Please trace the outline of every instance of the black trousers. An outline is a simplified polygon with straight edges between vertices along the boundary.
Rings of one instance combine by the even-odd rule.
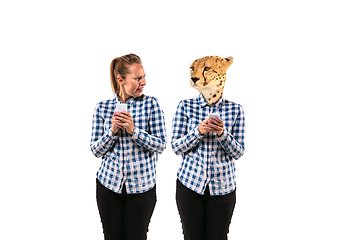
[[[102,223],[105,240],[143,240],[147,239],[148,226],[156,204],[156,187],[144,193],[138,194],[127,194],[125,186],[124,186],[122,194],[118,194],[104,187],[97,179],[96,195],[98,208]]]
[[[227,240],[227,235],[229,231],[229,227],[235,206],[236,202],[236,195],[235,191],[229,194],[220,196],[210,196],[208,185],[203,196],[189,189],[183,185],[177,179],[176,200],[181,220],[185,240]]]

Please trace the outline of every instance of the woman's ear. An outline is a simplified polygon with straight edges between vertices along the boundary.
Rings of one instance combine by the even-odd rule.
[[[118,83],[121,85],[123,85],[124,82],[122,77],[119,75],[118,74],[117,79]]]

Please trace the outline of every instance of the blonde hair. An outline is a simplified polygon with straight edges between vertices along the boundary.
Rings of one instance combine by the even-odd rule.
[[[130,72],[128,67],[133,64],[135,63],[140,64],[142,64],[141,60],[137,55],[133,54],[128,54],[121,57],[118,57],[112,60],[110,67],[110,81],[113,92],[119,95],[120,90],[120,86],[117,80],[119,74],[123,79],[127,74],[131,73]]]

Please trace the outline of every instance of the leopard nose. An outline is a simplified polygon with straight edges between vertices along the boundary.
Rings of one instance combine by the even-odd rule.
[[[194,83],[198,81],[200,79],[196,77],[192,77],[191,79]]]

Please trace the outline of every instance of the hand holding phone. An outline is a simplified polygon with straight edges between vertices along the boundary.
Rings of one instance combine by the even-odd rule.
[[[118,115],[122,112],[127,112],[127,104],[123,103],[117,103],[114,112],[114,114],[111,120],[112,122],[112,130],[113,134],[116,134],[121,128],[123,131],[124,127],[122,125],[122,119],[116,116]]]
[[[209,113],[208,115],[208,119],[206,119],[200,124],[199,129],[199,133],[202,135],[209,132],[214,132],[220,137],[224,130],[224,122],[220,119],[220,115],[217,113]]]

